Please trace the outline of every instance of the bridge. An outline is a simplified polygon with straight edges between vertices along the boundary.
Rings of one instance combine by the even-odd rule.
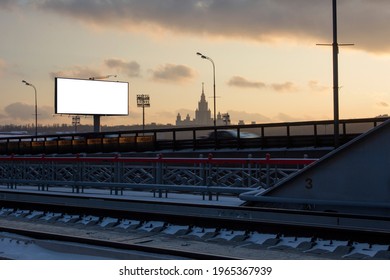
[[[199,157],[177,157],[165,156],[161,151],[143,155],[122,153],[75,154],[5,155],[0,156],[0,202],[4,205],[19,205],[44,209],[63,209],[67,211],[85,210],[92,208],[95,213],[122,211],[132,211],[144,217],[145,213],[154,217],[158,213],[171,215],[171,220],[180,216],[183,223],[195,217],[202,217],[209,221],[221,220],[230,224],[247,222],[252,228],[260,221],[267,226],[278,225],[284,228],[295,226],[305,230],[333,231],[342,228],[348,241],[355,234],[364,236],[372,232],[374,243],[378,237],[388,240],[390,229],[390,199],[388,193],[389,177],[388,172],[390,148],[388,141],[390,137],[390,120],[371,119],[371,122],[345,122],[344,133],[369,125],[372,129],[360,134],[344,145],[334,149],[319,159],[311,158],[275,158],[268,154],[263,158],[250,155],[246,157],[214,157],[209,149],[207,154],[197,153]],[[283,137],[305,136],[291,133],[295,126],[285,129],[289,135]],[[321,124],[316,123],[314,131],[318,132]],[[235,127],[239,133],[248,129]],[[37,142],[41,139],[31,139]]]
[[[210,155],[205,158],[166,158],[159,156],[155,158],[145,157],[82,157],[78,156],[64,157],[34,157],[12,156],[0,157],[0,184],[10,189],[22,188],[27,190],[54,191],[61,189],[62,192],[83,193],[92,189],[102,191],[114,195],[122,195],[126,192],[135,190],[151,192],[155,195],[168,197],[168,193],[177,192],[184,192],[197,193],[212,200],[213,196],[217,199],[220,194],[235,195],[259,188],[268,188],[301,169],[305,166],[315,161],[315,159],[273,159],[268,156],[264,158],[214,158]]]
[[[158,129],[115,131],[96,133],[81,133],[28,136],[16,136],[0,138],[0,154],[4,155],[19,154],[43,154],[112,153],[158,151],[181,151],[190,150],[194,151],[205,150],[236,149],[236,150],[253,149],[318,147],[334,147],[334,124],[332,120],[316,121],[258,124],[245,125],[206,127],[178,127],[166,129]],[[366,118],[364,119],[349,119],[340,121],[340,144],[344,144],[388,119],[389,118]],[[228,130],[234,132],[235,137],[225,138],[220,132]],[[247,133],[251,133],[254,137],[246,138]],[[213,131],[213,136],[209,137]]]
[[[335,199],[341,204],[356,197],[354,193],[358,190],[363,193],[359,199],[367,201],[366,190],[373,177],[380,183],[376,195],[376,200],[385,199],[384,206],[388,202],[387,197],[381,189],[386,188],[387,146],[390,124],[388,118],[341,120],[342,128],[341,141],[347,144],[337,148],[331,146],[333,138],[331,121],[306,122],[219,127],[178,128],[161,130],[129,131],[81,134],[71,134],[64,136],[72,139],[63,139],[64,135],[36,136],[4,138],[0,144],[3,154],[0,158],[0,184],[2,189],[14,190],[21,188],[38,191],[55,191],[81,193],[85,191],[106,192],[110,195],[122,195],[126,192],[138,191],[147,192],[159,197],[167,196],[171,193],[183,193],[200,194],[203,199],[217,199],[221,194],[240,198],[247,203],[259,204],[280,203],[287,208],[296,201],[299,208],[308,206],[314,195],[318,195],[314,204],[328,206],[328,201],[323,201],[323,196],[329,196],[330,209],[334,209]],[[330,146],[332,151],[320,159],[303,157],[297,158],[273,158],[268,152],[263,159],[247,152],[274,147],[292,148],[303,147],[315,149],[322,146]],[[197,156],[186,157],[164,156],[166,150],[178,151],[182,149],[198,150]],[[314,166],[328,161],[336,166],[334,170],[328,166],[309,176],[299,176]],[[294,194],[286,192],[290,188],[281,188],[292,178],[300,178]],[[218,138],[218,131],[235,130],[237,137],[230,139]],[[230,157],[213,157],[212,152],[226,148]],[[272,198],[269,194],[279,192],[288,193],[287,197],[299,196],[293,199],[281,197]],[[369,170],[375,177],[368,174],[365,162],[369,157],[375,163]],[[243,149],[248,153],[246,157],[239,157],[234,149]],[[244,138],[239,136],[248,133],[261,132],[254,138]],[[200,138],[201,134],[214,132],[213,137]],[[354,187],[349,186],[343,178],[348,175]],[[157,151],[149,154],[130,153],[139,151]],[[334,188],[334,192],[327,193],[328,188]],[[371,202],[358,204],[371,206]],[[330,180],[334,180],[331,186],[327,185]],[[63,145],[65,140],[70,145]],[[284,130],[284,135],[279,134]]]

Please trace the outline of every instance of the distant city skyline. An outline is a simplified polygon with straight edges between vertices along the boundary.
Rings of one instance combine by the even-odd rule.
[[[214,125],[214,120],[212,112],[206,100],[204,89],[204,85],[202,82],[202,90],[199,103],[198,101],[198,107],[194,111],[194,115],[193,119],[189,113],[183,118],[179,112],[176,119],[176,126],[210,126]],[[222,125],[226,124],[223,119],[221,112],[216,112],[216,125]]]
[[[251,0],[233,1],[229,0],[119,1],[53,1],[1,0],[0,5],[0,107],[0,125],[34,123],[34,92],[32,87],[27,87],[20,81],[25,80],[36,87],[38,100],[38,124],[71,124],[72,117],[54,115],[54,77],[87,78],[112,75],[109,79],[130,82],[130,115],[123,117],[102,117],[101,125],[129,125],[142,123],[142,110],[135,105],[137,94],[149,94],[152,102],[146,113],[146,123],[174,124],[179,113],[183,119],[189,114],[194,118],[194,108],[199,100],[199,85],[205,84],[205,98],[212,112],[213,81],[211,64],[197,56],[197,52],[207,55],[215,61],[216,79],[217,112],[229,113],[232,125],[240,121],[257,123],[332,119],[332,56],[330,48],[318,47],[315,43],[332,43],[331,0],[299,0],[257,1]],[[387,35],[389,2],[376,0],[339,0],[338,5],[339,43],[355,43],[354,47],[340,48],[339,65],[340,95],[340,118],[362,118],[388,114],[390,103],[390,80],[387,75],[390,68],[390,39]],[[81,119],[86,124],[92,124],[92,118]]]

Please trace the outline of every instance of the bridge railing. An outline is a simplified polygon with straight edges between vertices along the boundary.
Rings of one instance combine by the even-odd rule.
[[[0,184],[9,189],[14,189],[20,186],[27,187],[36,187],[42,191],[60,187],[70,192],[83,192],[88,189],[102,189],[109,190],[111,194],[122,194],[128,190],[151,191],[161,197],[163,193],[176,192],[208,193],[236,195],[243,192],[257,188],[268,188],[315,161],[315,159],[274,159],[268,156],[264,158],[214,158],[210,155],[205,158],[166,158],[159,156],[155,158],[137,157],[82,157],[78,156],[64,157],[26,157],[16,156],[0,157]]]
[[[68,153],[123,152],[173,150],[191,149],[195,150],[202,149],[209,149],[232,148],[238,149],[251,148],[292,147],[333,147],[333,120],[317,121],[258,124],[221,126],[213,127],[176,127],[160,129],[133,130],[121,131],[110,131],[98,133],[79,133],[27,136],[0,138],[0,154],[39,154],[44,153],[48,154],[57,153],[63,154]],[[389,119],[387,117],[379,118],[358,119],[340,120],[340,144],[345,143],[360,134]],[[229,139],[223,138],[219,132],[226,131],[233,131],[237,137]],[[253,138],[245,138],[244,133],[251,133],[258,136]],[[213,132],[216,137],[209,137]]]

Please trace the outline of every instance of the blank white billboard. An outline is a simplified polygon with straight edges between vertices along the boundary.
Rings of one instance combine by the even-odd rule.
[[[90,80],[66,78],[55,77],[55,114],[98,115],[129,115],[129,84],[126,82],[106,81],[98,80]]]

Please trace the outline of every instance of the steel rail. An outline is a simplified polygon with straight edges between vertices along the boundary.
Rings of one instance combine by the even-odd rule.
[[[272,158],[268,154],[266,158],[214,158],[211,153],[207,158],[165,158],[160,155],[154,158],[148,157],[121,157],[117,156],[113,157],[88,157],[74,156],[64,157],[58,156],[54,157],[42,155],[43,156],[17,156],[13,155],[9,156],[0,156],[0,161],[11,162],[51,162],[55,163],[68,162],[97,163],[105,162],[110,163],[166,163],[189,164],[212,164],[216,165],[221,164],[240,164],[283,165],[307,165],[316,161],[317,159],[282,158]]]
[[[320,212],[298,210],[235,206],[207,205],[154,201],[145,201],[84,196],[73,195],[45,194],[30,193],[24,192],[0,191],[0,204],[22,208],[27,205],[30,207],[55,211],[61,209],[65,212],[87,213],[101,216],[128,217],[128,216],[163,220],[169,222],[179,223],[206,224],[219,227],[238,229],[255,230],[259,228],[264,228],[286,231],[300,232],[306,235],[320,234],[337,235],[341,233],[348,238],[355,237],[361,239],[375,238],[375,240],[388,240],[390,233],[390,217],[386,216],[363,215],[355,214]]]
[[[162,255],[167,255],[199,260],[236,260],[241,259],[232,257],[208,253],[204,253],[182,248],[180,250],[165,247],[151,246],[121,242],[112,241],[91,237],[92,236],[85,237],[86,233],[81,230],[72,229],[79,235],[71,235],[63,233],[56,233],[47,231],[40,229],[33,230],[24,228],[25,224],[23,222],[20,227],[12,226],[0,226],[0,231],[12,233],[37,239],[52,240],[77,243],[118,249],[157,254]]]

